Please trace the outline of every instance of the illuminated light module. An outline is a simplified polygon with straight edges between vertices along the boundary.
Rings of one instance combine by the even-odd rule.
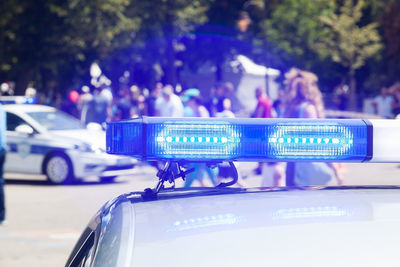
[[[275,219],[304,219],[308,218],[329,217],[337,217],[350,216],[349,211],[340,207],[332,206],[318,206],[314,207],[291,208],[283,209],[279,209],[274,215]]]
[[[336,161],[348,160],[357,161],[366,160],[371,157],[372,150],[371,131],[363,121],[305,120],[249,120],[198,120],[193,118],[183,119],[160,119],[146,118],[145,121],[138,119],[133,121],[110,123],[107,132],[107,152],[114,154],[121,154],[130,155],[142,159],[152,160],[157,159],[191,161],[197,162],[208,161],[293,161],[325,160]]]
[[[229,214],[221,214],[201,217],[182,219],[184,220],[175,221],[172,226],[170,230],[174,231],[178,231],[189,230],[193,229],[209,227],[223,225],[228,225],[235,224],[239,222],[239,218],[236,215],[228,213]]]
[[[312,156],[319,155],[326,158],[344,155],[353,147],[353,133],[348,127],[337,125],[277,125],[268,138],[271,153],[278,157],[293,156],[306,158]]]
[[[228,123],[212,124],[171,123],[164,123],[158,130],[156,135],[154,137],[155,142],[154,146],[154,150],[157,154],[169,156],[170,158],[181,156],[188,158],[199,158],[205,155],[215,158],[221,157],[232,156],[239,142],[239,135],[234,126]]]
[[[224,137],[193,137],[195,136],[189,137],[169,136],[165,137],[159,136],[156,138],[157,142],[177,143],[203,143],[220,143],[224,144],[229,142],[227,141],[233,142],[232,138]]]

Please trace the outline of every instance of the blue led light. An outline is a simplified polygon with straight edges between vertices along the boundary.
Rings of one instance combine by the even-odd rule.
[[[347,161],[363,161],[369,159],[372,155],[372,142],[371,129],[364,120],[319,120],[273,119],[207,119],[197,118],[179,119],[145,118],[126,121],[109,123],[107,131],[107,149],[108,153],[130,155],[142,159],[170,159],[190,161],[215,161],[228,160],[251,161],[296,161],[300,160]]]
[[[228,213],[229,214],[220,214],[216,215],[193,218],[192,218],[180,220],[173,222],[172,227],[170,227],[169,231],[181,231],[194,229],[210,227],[224,225],[228,225],[235,224],[239,222],[239,218],[236,215]]]
[[[231,155],[238,143],[238,134],[236,133],[232,124],[225,122],[214,122],[213,124],[195,121],[167,121],[157,124],[150,124],[147,126],[148,134],[148,139],[157,140],[154,142],[149,142],[147,148],[147,157],[158,157],[174,159],[178,158],[202,160],[206,157],[210,159],[219,159]]]
[[[4,104],[35,104],[37,101],[38,100],[34,97],[16,96],[3,96],[2,98],[1,96],[0,102]]]
[[[322,159],[327,159],[340,157],[354,152],[353,139],[354,129],[345,125],[326,124],[328,125],[315,125],[310,122],[301,125],[292,123],[290,124],[278,124],[272,127],[273,128],[269,137],[270,147],[270,153],[276,155],[277,158],[308,159],[313,159],[317,154]]]
[[[32,104],[36,103],[36,98],[34,97],[26,97],[25,96],[24,101],[23,103],[26,104]]]
[[[287,220],[294,219],[302,219],[322,217],[342,217],[351,215],[349,210],[345,209],[341,207],[331,206],[317,206],[313,207],[292,208],[280,209],[274,214],[274,218],[279,220],[283,219]]]

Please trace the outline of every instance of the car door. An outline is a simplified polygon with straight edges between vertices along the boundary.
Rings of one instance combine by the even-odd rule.
[[[6,112],[7,122],[7,152],[6,161],[4,167],[5,172],[17,172],[37,174],[41,174],[41,165],[44,158],[43,150],[37,145],[44,142],[43,138],[31,125],[18,115],[10,112]],[[32,129],[32,131],[20,131],[22,125],[26,129]]]

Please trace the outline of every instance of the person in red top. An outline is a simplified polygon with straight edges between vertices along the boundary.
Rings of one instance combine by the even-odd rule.
[[[256,88],[255,92],[255,96],[258,102],[257,103],[256,109],[254,111],[252,115],[253,118],[271,118],[272,116],[272,104],[270,100],[266,94],[263,88],[259,86],[259,87]],[[260,162],[257,167],[254,171],[255,174],[261,174],[262,172],[262,168],[263,164]]]
[[[257,87],[255,91],[255,95],[258,101],[255,111],[253,113],[252,117],[257,118],[271,118],[272,116],[271,112],[272,110],[272,104],[270,100],[261,87]]]

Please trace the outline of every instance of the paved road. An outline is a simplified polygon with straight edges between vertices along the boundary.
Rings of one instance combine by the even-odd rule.
[[[45,184],[44,177],[21,175],[6,175],[7,181],[6,190],[8,225],[0,227],[0,267],[39,266],[63,266],[75,242],[93,214],[108,200],[127,191],[136,191],[155,186],[155,170],[147,166],[137,167],[135,176],[127,177],[119,177],[114,184],[100,184],[95,177],[79,185],[67,186],[52,186]],[[345,184],[350,185],[366,185],[371,184],[400,185],[400,169],[397,164],[346,164],[348,172],[345,176]],[[249,186],[260,186],[261,176],[250,175],[246,180]],[[250,172],[256,165],[252,163],[242,163],[241,166],[245,174]]]

